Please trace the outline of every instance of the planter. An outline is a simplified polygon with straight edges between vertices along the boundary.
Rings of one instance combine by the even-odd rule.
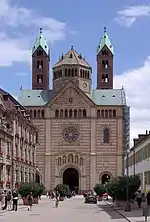
[[[24,205],[28,205],[28,199],[25,197],[23,197],[23,203]]]
[[[102,201],[102,197],[100,196],[98,196],[98,201]]]
[[[38,204],[38,200],[40,199],[36,198],[33,198],[33,204]]]
[[[60,197],[59,199],[60,201],[64,201],[64,197]]]

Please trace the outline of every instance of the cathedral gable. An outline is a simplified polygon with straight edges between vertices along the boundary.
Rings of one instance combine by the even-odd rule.
[[[77,107],[82,107],[93,106],[94,104],[82,91],[71,83],[69,83],[65,88],[60,91],[52,101],[47,104],[47,106],[57,106],[61,107],[63,106],[68,107],[72,106]]]

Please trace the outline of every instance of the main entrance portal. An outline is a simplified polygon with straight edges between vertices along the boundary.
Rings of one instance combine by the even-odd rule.
[[[79,187],[79,174],[77,170],[73,168],[68,168],[64,171],[63,176],[63,184],[65,184],[69,186],[71,190],[78,191]]]

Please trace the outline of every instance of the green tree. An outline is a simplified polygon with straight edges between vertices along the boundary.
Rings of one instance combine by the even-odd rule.
[[[102,196],[106,191],[105,186],[104,184],[96,184],[94,188],[94,190],[98,196]]]

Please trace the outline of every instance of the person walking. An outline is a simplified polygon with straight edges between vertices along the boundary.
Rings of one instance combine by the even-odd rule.
[[[5,204],[5,195],[3,191],[0,196],[1,204],[1,208],[3,211]]]
[[[32,210],[33,200],[32,192],[30,192],[30,193],[27,198],[28,198],[28,211],[31,210]]]
[[[12,210],[15,211],[17,211],[18,205],[18,195],[15,190],[13,193],[13,206]]]
[[[12,195],[10,190],[7,194],[7,204],[8,210],[11,210],[12,208]]]
[[[3,210],[6,210],[7,208],[7,191],[5,189],[4,194],[4,205]]]
[[[136,197],[137,204],[139,208],[141,208],[142,200],[142,195],[141,190],[139,190]]]

